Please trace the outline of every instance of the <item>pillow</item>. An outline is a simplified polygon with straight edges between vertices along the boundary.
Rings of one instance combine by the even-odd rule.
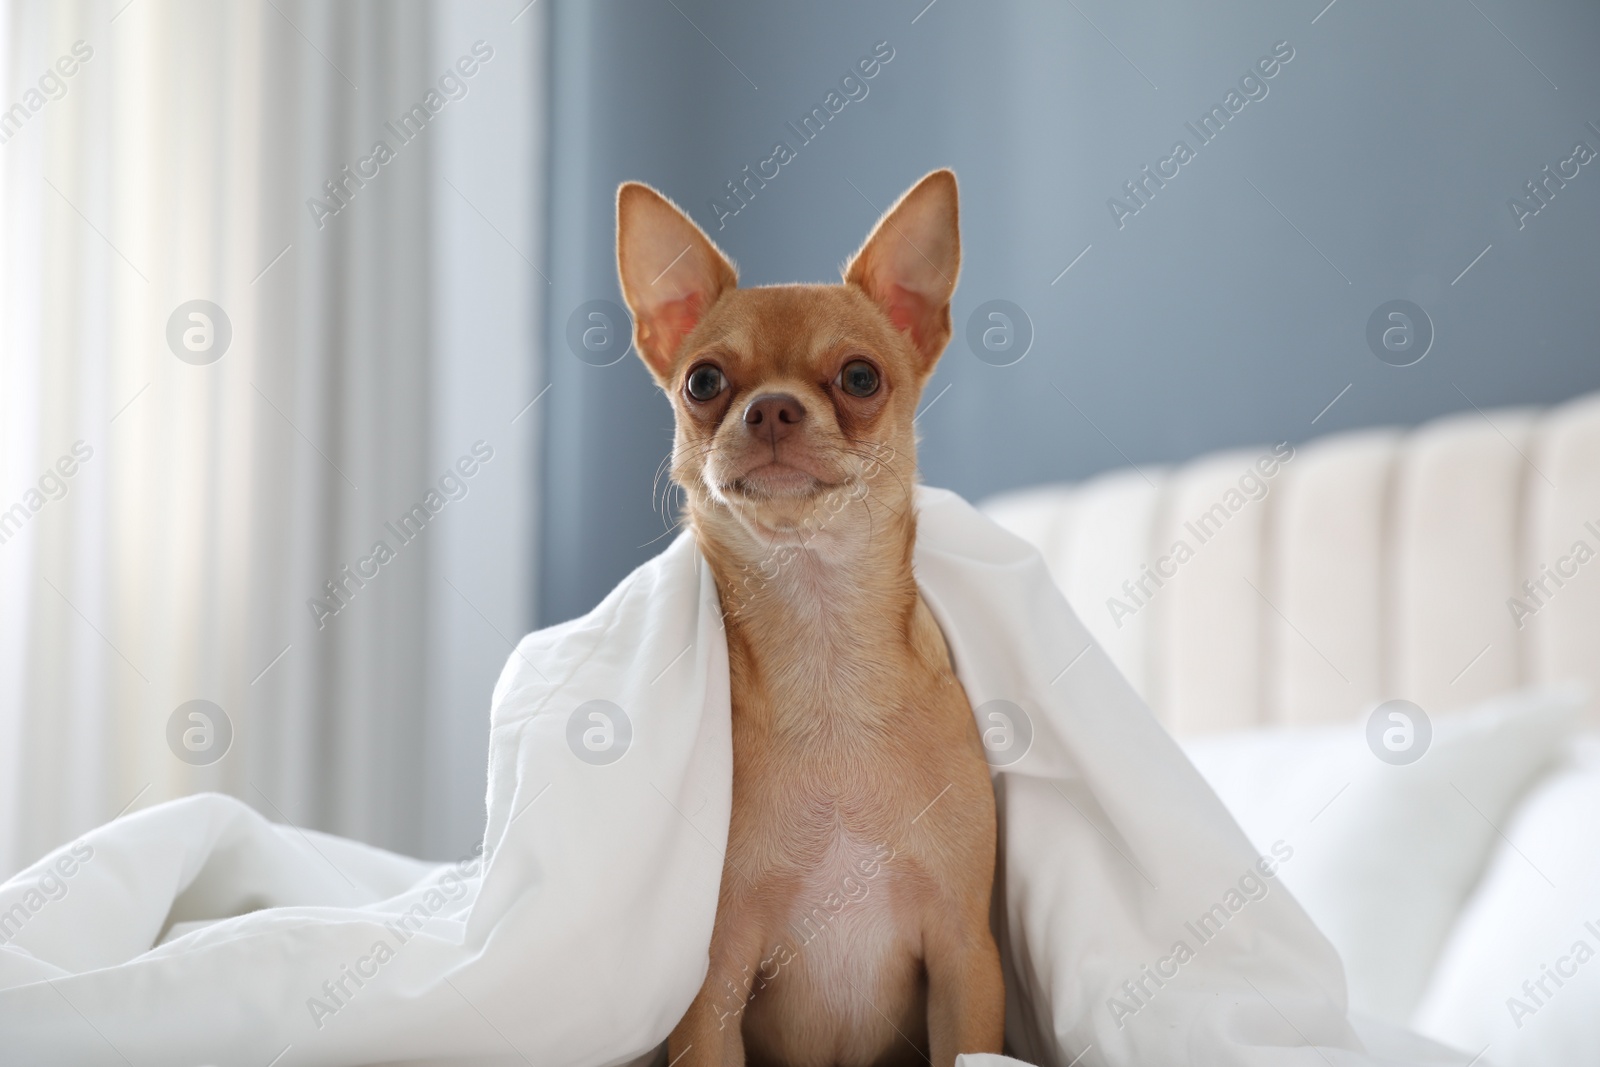
[[[1401,1025],[1409,1023],[1449,930],[1498,840],[1498,830],[1516,800],[1554,758],[1573,729],[1587,696],[1579,686],[1519,691],[1433,721],[1431,739],[1418,760],[1400,766],[1377,757],[1382,730],[1369,748],[1367,721],[1322,728],[1251,731],[1193,739],[1184,748],[1259,850],[1283,856],[1280,879],[1332,942],[1344,961],[1352,1009]]]
[[[1600,1063],[1600,736],[1586,736],[1576,741],[1562,766],[1527,797],[1505,829],[1507,839],[1449,935],[1430,984],[1412,1021],[1416,1029],[1473,1052],[1488,1047],[1486,1058],[1503,1065],[1564,1067]]]

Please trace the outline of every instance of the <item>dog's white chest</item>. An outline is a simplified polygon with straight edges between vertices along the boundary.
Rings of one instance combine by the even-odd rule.
[[[777,1017],[809,1019],[813,1036],[831,1051],[827,1063],[871,1063],[895,1037],[895,1028],[912,1029],[916,1006],[905,994],[917,987],[916,933],[892,903],[905,859],[892,842],[875,840],[869,835],[846,831],[833,834],[806,870],[767,948],[750,1008],[752,1027],[748,1033],[758,1047],[773,1039],[783,1045],[783,1038],[762,1024]]]
[[[891,842],[870,840],[866,835],[837,831],[824,846],[821,861],[813,866],[806,876],[790,910],[788,933],[810,944],[844,920],[857,927],[873,919],[886,917],[896,847]]]

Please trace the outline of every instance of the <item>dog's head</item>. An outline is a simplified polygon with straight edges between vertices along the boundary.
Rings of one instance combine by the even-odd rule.
[[[959,268],[956,180],[948,169],[925,176],[884,217],[846,267],[839,285],[788,285],[739,289],[733,265],[680,209],[645,184],[626,183],[618,194],[618,259],[622,290],[633,315],[635,348],[674,405],[677,423],[671,476],[687,493],[690,510],[702,527],[731,519],[762,544],[793,538],[809,539],[856,523],[828,521],[853,502],[868,502],[909,515],[915,470],[914,418],[919,396],[951,334],[950,302]]]

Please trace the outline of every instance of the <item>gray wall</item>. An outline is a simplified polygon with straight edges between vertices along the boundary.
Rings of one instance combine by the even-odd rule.
[[[651,478],[670,447],[671,412],[634,355],[606,368],[579,361],[566,345],[567,313],[590,299],[616,300],[611,201],[618,181],[646,179],[685,206],[738,263],[745,284],[830,280],[885,206],[926,169],[953,165],[962,181],[965,260],[955,306],[957,334],[927,395],[949,388],[921,420],[923,477],[974,498],[1041,481],[1075,479],[1115,466],[1175,461],[1224,446],[1309,437],[1355,426],[1415,422],[1456,409],[1557,401],[1600,386],[1592,308],[1600,271],[1600,158],[1588,164],[1520,227],[1507,202],[1582,141],[1600,152],[1600,7],[1588,0],[1379,3],[1362,0],[1228,3],[1224,12],[1173,3],[902,1],[891,3],[557,2],[553,13],[550,304],[540,623],[583,613],[630,569],[663,546],[664,517]],[[1425,359],[1401,368],[1379,360],[1366,342],[1368,317],[1393,298],[1423,307],[1436,331]],[[964,340],[969,316],[991,298],[1024,308],[1035,336],[1025,359],[1004,368],[979,359]],[[810,145],[784,127],[809,111],[881,40],[895,55]],[[1187,130],[1282,40],[1295,54],[1207,145]],[[721,229],[709,200],[783,138],[798,156]],[[1106,202],[1184,139],[1196,154],[1120,228]]]

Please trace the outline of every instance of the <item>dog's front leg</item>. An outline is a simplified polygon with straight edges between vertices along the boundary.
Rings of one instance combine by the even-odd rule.
[[[748,913],[725,895],[715,921],[706,980],[682,1020],[674,1029],[668,1039],[668,1061],[676,1067],[742,1067],[745,1062],[742,1025],[760,960],[760,928]]]
[[[744,1052],[741,1032],[742,1002],[730,1001],[724,990],[720,989],[721,981],[712,973],[683,1018],[668,1038],[668,1062],[676,1067],[744,1067]]]
[[[963,925],[952,924],[942,914],[924,934],[924,963],[928,978],[928,1027],[932,1067],[952,1067],[958,1053],[1001,1053],[1004,1034],[1004,985],[998,950],[985,916],[973,916]]]

